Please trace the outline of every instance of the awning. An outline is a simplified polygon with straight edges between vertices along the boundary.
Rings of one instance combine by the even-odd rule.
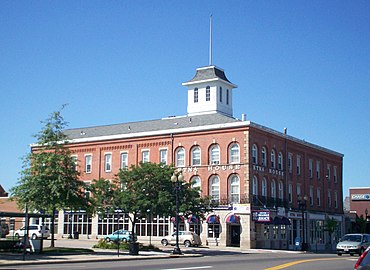
[[[200,221],[198,217],[194,215],[190,215],[188,218],[188,223],[191,224],[198,224]]]
[[[235,214],[233,214],[229,215],[226,219],[226,223],[229,224],[240,224],[240,217]]]
[[[219,216],[215,215],[210,215],[212,216],[207,217],[206,222],[211,224],[220,223],[220,221]]]
[[[178,216],[179,218],[179,223],[184,223],[184,217],[182,216]],[[172,217],[171,220],[171,222],[176,223],[176,217]]]
[[[283,217],[281,218],[276,216],[273,220],[272,223],[274,225],[291,225],[291,223],[289,219],[285,217]]]

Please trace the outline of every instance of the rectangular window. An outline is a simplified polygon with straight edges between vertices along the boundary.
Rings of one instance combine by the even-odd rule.
[[[297,171],[297,175],[300,175],[301,173],[301,156],[297,155],[297,165],[296,163],[297,169],[296,167]]]
[[[331,178],[331,168],[330,164],[327,164],[327,173],[326,178],[329,182]]]
[[[149,150],[143,150],[142,153],[142,162],[145,163],[149,162],[150,161]]]
[[[311,207],[312,206],[314,202],[314,200],[313,196],[314,196],[313,188],[311,185],[309,191],[309,198]]]
[[[311,159],[309,159],[309,178],[312,178],[313,176],[313,160]]]
[[[78,157],[74,155],[70,157],[73,159],[74,166],[74,170],[77,171],[78,167]]]
[[[85,158],[85,173],[91,173],[92,169],[92,155],[86,155]]]
[[[220,87],[219,96],[220,94],[219,99],[219,100],[222,104],[222,93],[223,95],[222,91],[222,87]]]
[[[167,164],[167,149],[160,149],[160,163]]]
[[[207,86],[206,91],[206,101],[210,101],[210,88],[211,87]]]
[[[289,153],[288,156],[288,167],[289,173],[292,173],[292,163],[293,165],[292,160],[293,159],[292,155],[293,157],[292,153]]]
[[[321,206],[321,190],[319,189],[317,189],[317,206]]]
[[[335,165],[334,168],[333,175],[334,179],[334,183],[337,183],[337,168]]]
[[[195,88],[194,91],[194,103],[197,103],[198,101],[198,88]]]
[[[128,167],[128,153],[126,152],[122,153],[121,154],[121,169],[127,169]]]
[[[335,190],[334,195],[334,207],[337,208],[338,208],[338,194]]]
[[[292,199],[292,195],[293,189],[292,184],[289,184],[288,187],[288,191],[289,201],[291,204],[293,200]]]
[[[316,161],[316,176],[318,180],[319,178],[320,180],[321,176],[320,161]]]
[[[328,206],[329,208],[333,205],[330,204],[332,204],[331,197],[331,192],[329,189],[328,194],[328,198],[327,196],[328,202]]]
[[[110,172],[112,167],[111,168],[112,164],[112,154],[105,154],[105,170],[106,172]]]
[[[227,89],[226,92],[226,104],[229,105],[229,89]]]
[[[301,195],[301,185],[299,184],[297,184],[297,190],[296,188],[297,193],[297,197]]]

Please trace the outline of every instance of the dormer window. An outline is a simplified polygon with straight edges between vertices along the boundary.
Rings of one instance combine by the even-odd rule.
[[[207,86],[206,89],[206,101],[210,101],[210,86]]]
[[[194,91],[194,103],[197,103],[198,101],[198,88],[195,88]]]
[[[220,87],[219,90],[219,100],[222,104],[222,87]]]

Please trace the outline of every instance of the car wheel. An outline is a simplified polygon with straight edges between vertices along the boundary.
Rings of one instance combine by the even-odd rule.
[[[13,236],[15,236],[15,238],[20,238],[19,234],[17,233]]]
[[[109,237],[105,238],[106,243],[107,242],[110,242],[111,241]]]
[[[350,256],[354,256],[354,253],[350,253]]]
[[[168,245],[168,241],[166,239],[162,239],[161,242],[161,243],[163,246],[167,246]]]
[[[31,239],[34,240],[38,239],[37,238],[37,235],[36,234],[32,234],[32,235]]]
[[[190,247],[191,245],[190,241],[188,240],[187,239],[184,243],[185,247]]]
[[[342,254],[340,253],[337,254],[338,256],[342,256]]]
[[[122,242],[126,243],[128,241],[126,240],[128,239],[124,238],[123,237]]]

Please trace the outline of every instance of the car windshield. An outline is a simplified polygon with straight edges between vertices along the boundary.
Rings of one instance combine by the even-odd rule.
[[[361,235],[345,235],[342,239],[342,241],[358,242],[359,242],[363,241],[360,239],[362,239]]]

